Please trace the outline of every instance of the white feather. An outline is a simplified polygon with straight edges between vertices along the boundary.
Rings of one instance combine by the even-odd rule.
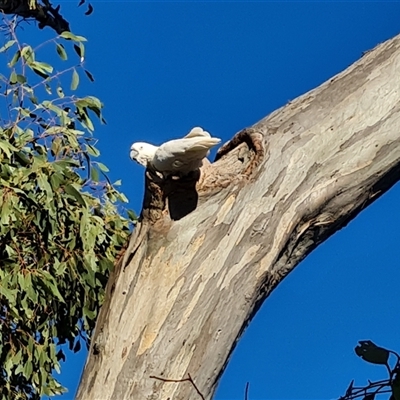
[[[166,175],[177,173],[184,174],[194,171],[200,168],[202,164],[202,160],[208,155],[210,149],[220,143],[220,138],[212,138],[210,134],[199,127],[195,127],[183,138],[169,141],[158,147],[148,143],[140,142],[134,143],[131,147],[130,155],[132,159],[145,166],[152,165],[158,171]]]
[[[205,131],[200,127],[194,127],[184,138],[202,137],[211,137],[211,135],[206,131]]]

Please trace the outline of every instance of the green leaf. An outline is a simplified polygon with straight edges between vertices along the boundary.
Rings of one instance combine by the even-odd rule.
[[[104,163],[97,162],[96,163],[101,171],[104,172],[109,172],[109,171],[108,167],[103,164]]]
[[[76,106],[79,107],[90,107],[94,108],[99,109],[99,110],[103,108],[103,105],[99,99],[93,96],[87,96],[85,97],[80,99],[76,101]]]
[[[17,51],[14,55],[11,61],[7,64],[10,68],[14,67],[16,63],[17,63],[21,56],[21,54],[20,50],[17,50]]]
[[[99,182],[100,178],[98,170],[95,168],[91,168],[90,174],[91,178],[91,180],[95,182]]]
[[[59,363],[55,363],[54,366],[54,368],[59,375],[61,372]]]
[[[46,79],[50,76],[49,75],[41,70],[37,69],[33,67],[31,68],[34,73],[38,75],[44,79]]]
[[[43,73],[52,73],[53,71],[53,67],[50,65],[46,63],[42,62],[33,61],[28,64],[28,66],[31,68],[42,72]]]
[[[63,90],[61,86],[57,86],[56,92],[57,90],[57,94],[60,98],[64,98],[64,95],[65,97]]]
[[[32,61],[27,63],[27,64],[32,71],[43,78],[46,79],[50,76],[48,75],[53,72],[53,68],[52,66],[48,64],[43,62]]]
[[[37,179],[38,185],[46,194],[47,195],[46,200],[46,204],[48,205],[53,199],[53,195],[54,193],[48,181],[48,177],[43,174],[40,174]]]
[[[133,221],[137,221],[138,218],[135,212],[134,211],[129,209],[128,211],[127,209],[127,211],[129,218]]]
[[[65,38],[63,39],[71,40],[76,42],[80,42],[87,41],[87,39],[82,36],[78,36],[73,34],[73,33],[66,31],[65,31],[61,33],[60,37]]]
[[[63,133],[65,133],[66,129],[65,127],[61,126],[51,126],[50,128],[46,129],[43,133],[43,135],[53,135]]]
[[[22,355],[22,351],[18,351],[16,355],[13,358],[13,360],[14,364],[19,364],[21,360]]]
[[[90,309],[85,306],[83,308],[83,315],[87,317],[92,320],[94,320],[96,318],[97,314],[95,311],[91,311]]]
[[[76,90],[79,84],[79,76],[76,70],[74,68],[73,71],[71,85],[71,90]]]
[[[94,157],[98,157],[100,155],[100,151],[96,148],[95,147],[88,144],[86,144],[86,149],[89,154]]]
[[[83,61],[85,53],[85,48],[83,43],[81,42],[80,41],[79,45],[74,44],[74,49],[78,56],[80,57],[81,61]]]
[[[60,57],[61,59],[65,61],[68,57],[64,47],[62,44],[57,43],[56,45],[56,49],[57,53]]]
[[[45,83],[45,89],[47,93],[51,95],[52,93],[52,91],[50,85],[47,83]]]
[[[26,83],[27,81],[26,77],[23,75],[17,74],[17,81],[22,84]]]
[[[28,357],[28,359],[25,364],[24,371],[23,373],[26,378],[30,378],[32,374],[33,370],[33,367],[32,362]]]
[[[11,85],[13,85],[17,83],[18,81],[17,75],[15,71],[11,71],[13,72],[11,73],[9,81]]]
[[[370,339],[365,341],[359,341],[359,345],[355,347],[355,351],[357,355],[366,361],[374,364],[378,364],[387,365],[388,360],[390,355],[389,351],[383,348],[376,346]]]
[[[32,284],[32,283],[31,278],[29,273],[28,275],[26,276],[30,278],[31,284],[29,285],[27,285],[26,290],[28,298],[34,303],[37,303],[38,299],[38,294],[35,288]]]
[[[4,52],[14,45],[16,42],[16,40],[12,39],[14,40],[9,40],[5,45],[0,48],[0,53]]]
[[[2,140],[0,138],[0,152],[1,154],[1,150],[8,156],[6,157],[10,157],[13,151],[18,151],[18,149],[11,145],[8,141]]]
[[[51,292],[59,300],[64,303],[65,302],[57,286],[54,282],[54,278],[46,271],[43,270],[39,272],[44,278],[42,282]]]
[[[65,192],[75,198],[78,202],[80,204],[83,206],[86,206],[86,203],[82,196],[76,188],[71,184],[70,185],[66,185],[64,188]]]
[[[34,62],[35,58],[34,52],[31,46],[24,46],[21,51],[21,57],[26,61],[24,62],[30,63]]]
[[[13,359],[12,354],[10,351],[7,356],[8,357],[3,367],[8,374],[9,375],[11,375],[11,371],[14,366],[14,362]]]
[[[52,102],[46,100],[42,102],[43,107],[53,111],[58,115],[56,116],[61,116],[64,112],[62,108],[59,107],[54,105]]]
[[[58,160],[53,163],[54,166],[60,166],[64,169],[70,167],[77,167],[80,165],[78,161],[73,159],[64,159],[62,160]]]
[[[92,131],[94,130],[94,126],[89,116],[86,108],[79,108],[79,120],[82,124],[85,127],[89,130]]]
[[[20,107],[18,108],[20,112],[23,117],[29,117],[31,114],[29,109],[25,109],[25,108]]]
[[[19,375],[18,374],[23,372],[24,370],[24,364],[19,364],[16,369],[15,371],[15,375]]]
[[[110,272],[121,249],[128,239],[132,222],[120,214],[119,204],[125,197],[109,184],[97,183],[100,171],[107,172],[107,166],[90,161],[100,153],[95,147],[96,139],[91,135],[93,113],[102,121],[103,104],[95,96],[65,96],[62,87],[65,78],[48,63],[36,61],[33,47],[20,41],[21,52],[15,52],[17,46],[11,41],[0,50],[4,51],[14,46],[7,56],[11,59],[9,72],[0,76],[6,107],[10,112],[0,129],[0,232],[1,238],[0,299],[3,311],[2,317],[4,329],[0,329],[0,357],[3,374],[0,380],[0,400],[34,398],[64,392],[62,386],[56,382],[53,376],[59,369],[56,344],[71,343],[73,348],[82,332],[89,337],[93,331],[98,311],[104,298],[105,286]],[[85,50],[82,38],[65,32],[64,36],[75,38],[75,50],[83,58]],[[58,55],[52,54],[54,58],[67,59],[67,48],[64,42],[55,46]],[[84,71],[89,80],[93,80],[91,72]],[[37,0],[28,0],[29,4],[36,6]],[[93,179],[86,179],[86,171]],[[80,129],[79,123],[88,129]],[[73,85],[79,87],[77,79]]]
[[[59,189],[64,181],[61,174],[57,173],[55,173],[50,176],[50,184],[53,190],[55,191]]]
[[[21,273],[20,273],[16,276],[18,276],[18,283],[20,287],[21,290],[24,291],[26,290],[26,286],[27,282],[25,279],[25,276]]]
[[[0,286],[0,294],[6,298],[10,303],[14,303],[15,302],[16,294],[14,290],[11,290],[3,286]]]
[[[14,153],[14,155],[16,159],[21,165],[21,166],[25,167],[29,165],[30,163],[30,159],[28,155],[26,155],[26,153],[22,151],[21,151]],[[13,189],[16,190],[16,188]],[[24,191],[21,192],[24,193]]]
[[[118,199],[123,202],[126,203],[128,203],[129,202],[127,198],[124,194],[125,193],[121,193],[121,191],[118,196]]]
[[[33,96],[30,96],[29,99],[34,105],[38,105],[38,101],[37,97]]]

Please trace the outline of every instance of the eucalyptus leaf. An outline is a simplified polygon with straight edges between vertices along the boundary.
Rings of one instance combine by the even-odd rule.
[[[103,163],[95,164],[93,159],[101,154],[95,145],[93,117],[102,118],[103,104],[98,98],[80,93],[79,80],[75,78],[76,97],[65,93],[61,87],[63,70],[55,72],[48,60],[36,61],[35,57],[50,56],[38,45],[34,50],[30,45],[9,41],[0,51],[5,51],[18,43],[19,50],[12,55],[8,68],[0,78],[5,84],[12,82],[12,86],[4,89],[6,105],[15,119],[7,126],[0,127],[0,236],[2,263],[0,270],[0,298],[2,306],[3,326],[15,326],[19,329],[0,329],[0,392],[6,400],[16,398],[37,400],[43,395],[54,395],[65,391],[53,375],[63,368],[58,362],[65,359],[57,346],[67,342],[74,346],[82,332],[89,337],[93,331],[98,311],[104,298],[105,285],[111,269],[130,233],[131,221],[120,214],[119,203],[126,198],[109,184],[99,183],[99,170],[106,177],[108,169]],[[66,71],[80,67],[80,64],[68,66],[67,52],[63,44],[56,43],[58,57],[66,61]],[[84,38],[65,32],[62,37],[75,41],[82,57],[84,54]],[[19,398],[10,388],[17,386]],[[20,66],[28,66],[34,73],[24,69]],[[92,75],[84,71],[90,80]],[[92,179],[84,179],[89,173]],[[23,91],[24,97],[22,102],[20,95]]]
[[[371,363],[378,364],[386,365],[388,361],[390,355],[389,351],[376,345],[370,340],[365,340],[363,341],[359,341],[359,345],[355,349],[356,354],[360,357],[366,361]]]
[[[17,50],[10,62],[8,63],[8,67],[12,68],[12,67],[16,66],[15,65],[19,60],[21,56],[21,54],[20,50]]]
[[[14,45],[16,42],[16,40],[12,39],[13,40],[9,40],[5,45],[0,48],[0,53],[4,52]]]
[[[72,40],[76,42],[88,41],[87,40],[87,39],[82,36],[80,36],[76,35],[71,32],[67,31],[63,31],[60,36],[65,39]]]
[[[73,69],[71,85],[71,90],[76,90],[79,84],[79,76],[76,70],[77,69]]]
[[[57,91],[57,95],[61,98],[64,98],[65,96],[63,90],[61,86],[57,86],[56,93]]]
[[[56,44],[56,49],[57,53],[60,57],[64,61],[68,59],[68,58],[67,54],[63,45],[59,43]]]

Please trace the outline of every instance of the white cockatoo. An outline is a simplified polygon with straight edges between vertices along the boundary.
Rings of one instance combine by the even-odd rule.
[[[194,127],[187,135],[181,139],[177,139],[166,142],[159,147],[143,142],[137,142],[132,144],[130,154],[131,159],[146,167],[151,166],[157,171],[162,173],[164,176],[173,175],[185,175],[200,168],[202,164],[202,160],[208,155],[210,149],[220,143],[220,138],[212,138],[210,134],[199,127]]]

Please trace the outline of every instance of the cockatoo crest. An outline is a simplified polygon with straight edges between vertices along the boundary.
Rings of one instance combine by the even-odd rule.
[[[217,138],[212,138],[210,134],[199,127],[195,127],[183,138],[169,141],[158,147],[147,143],[141,142],[134,143],[131,147],[130,158],[147,167],[150,165],[156,170],[164,174],[164,176],[176,174],[187,174],[192,171],[199,169],[202,164],[202,160],[208,155],[210,149],[222,141]]]

